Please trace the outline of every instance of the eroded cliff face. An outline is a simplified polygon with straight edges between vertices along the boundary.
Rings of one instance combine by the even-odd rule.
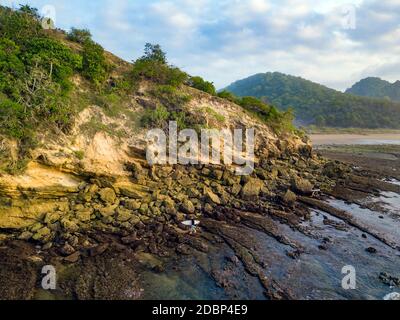
[[[296,136],[289,134],[278,137],[264,124],[247,114],[238,106],[225,100],[209,96],[190,88],[183,89],[194,97],[189,103],[187,111],[198,117],[207,117],[205,109],[221,116],[219,121],[214,121],[213,126],[219,129],[254,128],[256,135],[256,170],[251,177],[236,177],[232,166],[149,166],[145,158],[145,130],[138,125],[138,119],[129,118],[123,113],[112,116],[107,115],[101,107],[93,105],[80,112],[69,135],[43,135],[39,146],[31,152],[31,159],[24,173],[16,176],[2,173],[0,177],[0,229],[15,231],[8,235],[49,243],[59,236],[93,228],[116,231],[133,228],[150,220],[178,223],[183,220],[201,216],[203,212],[211,212],[214,205],[237,206],[249,199],[257,199],[261,194],[273,196],[276,182],[283,178],[289,184],[294,175],[315,180],[311,174],[307,178],[307,169],[318,167],[318,160],[311,153],[311,146]],[[147,94],[149,85],[145,84],[136,97],[132,96],[126,107],[132,114],[139,114],[145,109],[157,104],[157,100]],[[303,172],[289,168],[301,167]]]

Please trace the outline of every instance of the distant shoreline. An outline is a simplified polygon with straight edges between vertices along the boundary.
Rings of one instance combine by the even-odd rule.
[[[395,129],[379,128],[375,129],[357,128],[343,128],[321,127],[315,127],[311,126],[313,127],[308,127],[304,128],[305,132],[309,135],[320,135],[324,134],[328,135],[349,134],[365,135],[378,134],[399,134],[400,136],[400,129]]]
[[[400,145],[400,132],[395,133],[378,133],[370,134],[372,133],[354,134],[344,133],[338,134],[328,133],[322,134],[313,134],[309,135],[314,146],[345,145]]]

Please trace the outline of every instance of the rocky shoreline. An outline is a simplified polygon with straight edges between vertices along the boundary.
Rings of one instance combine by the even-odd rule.
[[[255,233],[266,236],[278,246],[285,257],[280,258],[295,264],[310,252],[309,244],[295,238],[294,234],[316,241],[318,252],[324,252],[337,244],[330,237],[307,223],[311,221],[316,209],[332,216],[323,218],[323,225],[339,232],[345,232],[352,228],[358,229],[364,237],[372,237],[386,247],[398,252],[400,243],[380,231],[362,223],[349,212],[338,210],[325,202],[330,197],[360,204],[362,199],[386,190],[400,195],[400,186],[378,180],[375,174],[342,163],[324,159],[304,149],[302,153],[265,159],[259,163],[252,177],[237,177],[228,168],[213,166],[194,166],[148,167],[144,161],[131,163],[129,167],[132,176],[130,184],[122,184],[103,177],[94,177],[79,185],[77,194],[58,199],[53,211],[48,211],[31,226],[18,229],[2,229],[2,244],[0,248],[1,279],[0,294],[1,299],[138,299],[154,296],[146,291],[141,275],[146,271],[162,276],[171,261],[183,259],[202,259],[209,254],[212,265],[221,259],[224,263],[211,269],[201,266],[224,298],[306,299],[271,272],[275,265],[274,257],[265,257]],[[48,264],[54,265],[58,271],[58,286],[55,292],[40,290],[41,267]],[[200,220],[200,226],[195,234],[181,222],[193,219]],[[245,284],[263,296],[242,296],[239,289]],[[239,278],[235,276],[240,269],[246,273]],[[399,256],[392,257],[399,263]]]

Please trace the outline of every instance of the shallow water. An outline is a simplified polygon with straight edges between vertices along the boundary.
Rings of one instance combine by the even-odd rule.
[[[393,179],[385,180],[385,181],[392,184],[397,185],[399,185],[400,187],[400,181],[396,179],[392,178]]]
[[[327,201],[331,206],[337,209],[345,211],[352,214],[353,218],[361,225],[373,230],[377,234],[384,235],[394,243],[400,244],[400,221],[393,218],[382,213],[365,208],[361,208],[358,204],[348,204],[341,200],[331,199]]]
[[[248,228],[243,228],[243,233],[258,240],[254,247],[257,257],[266,263],[265,275],[274,280],[283,288],[289,288],[293,293],[296,299],[376,299],[381,300],[387,294],[393,291],[379,280],[379,275],[382,271],[395,276],[400,276],[400,253],[371,236],[362,237],[364,233],[356,228],[348,226],[346,231],[341,231],[330,225],[323,224],[325,217],[335,222],[344,224],[341,220],[321,211],[313,210],[310,220],[304,221],[301,225],[314,235],[311,237],[291,228],[285,224],[280,224],[279,228],[290,240],[300,242],[306,251],[295,260],[285,254],[293,248],[279,242],[265,234]],[[234,254],[230,248],[223,244],[206,254],[198,253],[191,257],[184,257],[170,263],[166,271],[162,274],[156,275],[151,272],[144,274],[146,298],[203,299],[264,299],[262,287],[258,280],[246,273],[241,264],[237,266],[235,271],[227,276],[234,280],[235,286],[229,294],[215,284],[214,279],[209,275],[214,270],[223,270],[226,266],[227,258]],[[344,203],[331,201],[331,203],[345,210],[353,212],[356,217],[372,225],[382,219],[377,220],[371,215],[379,215]],[[343,277],[342,268],[350,264],[356,268],[357,286],[356,290],[344,290],[341,285]],[[390,227],[389,220],[385,221],[383,228],[388,232],[396,231],[394,227]],[[365,250],[371,246],[377,249],[377,254],[370,254]],[[327,249],[319,248],[323,244]]]

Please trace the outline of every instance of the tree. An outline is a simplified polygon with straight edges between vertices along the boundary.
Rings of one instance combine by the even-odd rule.
[[[175,87],[179,86],[187,81],[188,75],[176,67],[168,65],[165,52],[163,52],[160,46],[147,43],[144,50],[144,56],[135,61],[133,66],[132,75],[135,80],[147,79],[162,85],[169,85]]]
[[[40,15],[37,8],[32,7],[28,5],[20,5],[19,12],[27,14],[38,20],[40,19]]]
[[[153,45],[155,44],[146,43],[144,51],[144,56],[140,59],[148,61],[154,61],[158,62],[162,64],[167,64],[166,54],[162,49],[160,45],[157,44]]]

